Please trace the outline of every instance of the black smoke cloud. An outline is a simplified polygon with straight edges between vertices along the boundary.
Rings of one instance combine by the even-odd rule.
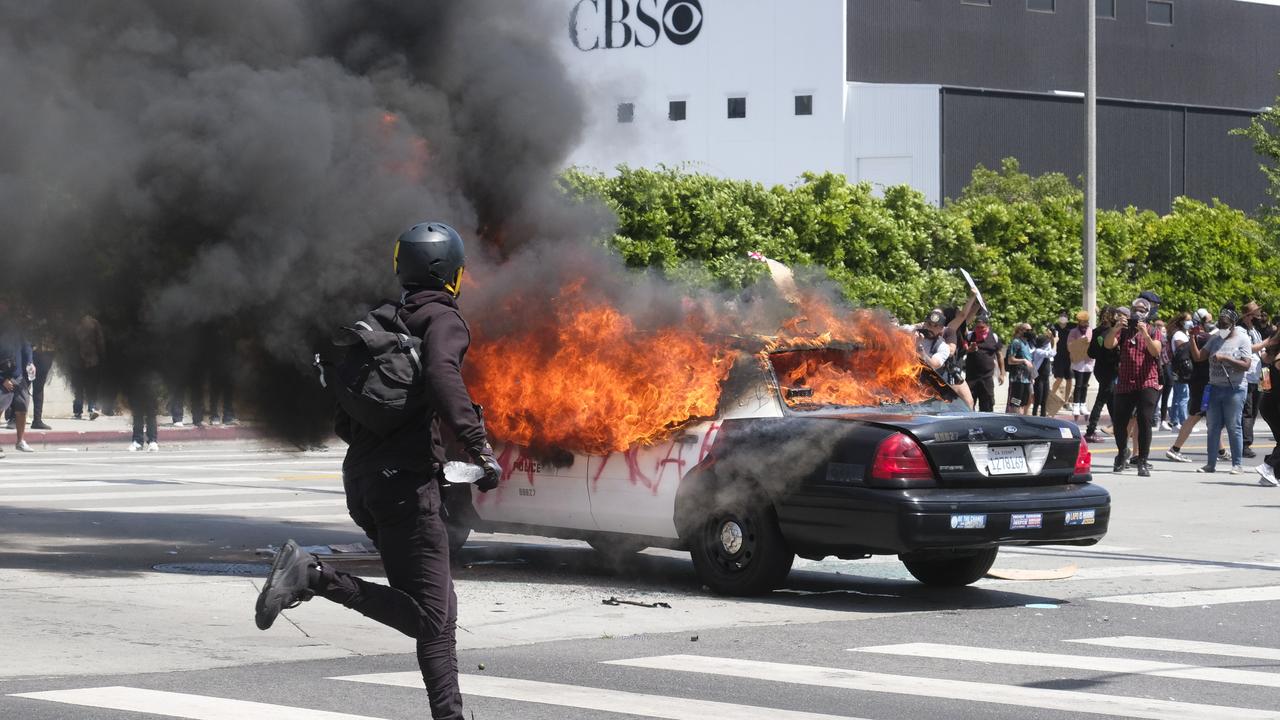
[[[306,373],[307,361],[335,325],[358,314],[373,300],[396,293],[390,258],[392,240],[405,226],[427,218],[451,222],[473,241],[468,252],[475,266],[494,268],[524,279],[577,252],[566,238],[588,237],[609,220],[594,209],[564,204],[554,192],[554,175],[582,132],[583,102],[551,47],[564,35],[563,19],[552,4],[477,0],[113,0],[109,2],[0,0],[0,256],[6,269],[0,291],[60,334],[86,311],[102,320],[108,341],[108,386],[123,389],[220,367],[235,376],[242,404],[278,435],[301,443],[319,438],[327,429],[326,399]]]

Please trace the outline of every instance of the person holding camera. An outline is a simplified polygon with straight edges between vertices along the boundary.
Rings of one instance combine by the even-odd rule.
[[[1152,301],[1140,296],[1133,301],[1127,312],[1127,321],[1115,323],[1105,337],[1104,344],[1107,349],[1120,349],[1113,403],[1115,414],[1113,421],[1118,452],[1113,468],[1116,473],[1123,472],[1129,457],[1129,439],[1127,429],[1132,418],[1138,417],[1136,454],[1139,477],[1150,477],[1149,455],[1152,433],[1148,420],[1154,412],[1160,396],[1159,359],[1161,352],[1161,342],[1152,336],[1148,322],[1152,309]]]
[[[1166,458],[1175,462],[1190,463],[1194,460],[1182,453],[1182,446],[1186,443],[1197,424],[1206,414],[1206,393],[1210,378],[1208,360],[1199,358],[1192,349],[1207,344],[1212,335],[1212,316],[1206,308],[1200,308],[1194,314],[1194,324],[1187,330],[1188,340],[1188,352],[1193,364],[1188,385],[1188,414],[1181,426],[1178,437],[1165,454]]]
[[[1228,435],[1232,465],[1231,474],[1243,473],[1243,439],[1241,421],[1247,390],[1246,374],[1252,365],[1252,345],[1248,334],[1237,325],[1238,318],[1235,311],[1224,307],[1218,317],[1217,330],[1203,348],[1192,338],[1191,352],[1197,359],[1209,361],[1209,378],[1207,412],[1208,434],[1207,463],[1198,472],[1215,473],[1222,431],[1225,427]]]

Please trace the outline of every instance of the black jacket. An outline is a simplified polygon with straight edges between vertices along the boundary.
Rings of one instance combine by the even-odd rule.
[[[399,313],[409,330],[423,340],[422,349],[425,380],[430,390],[430,409],[418,420],[407,424],[388,437],[383,437],[361,426],[339,408],[335,430],[349,445],[344,462],[344,472],[358,474],[392,468],[435,475],[445,460],[440,424],[450,431],[462,446],[470,451],[483,448],[486,443],[485,429],[461,376],[461,367],[470,342],[469,328],[460,313],[453,297],[444,291],[419,291],[407,297]]]

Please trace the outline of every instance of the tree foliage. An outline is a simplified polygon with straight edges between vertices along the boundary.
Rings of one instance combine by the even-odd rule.
[[[889,187],[877,197],[868,183],[849,183],[842,174],[805,174],[792,186],[774,186],[689,173],[674,168],[642,169],[621,166],[613,177],[568,170],[561,181],[570,194],[599,197],[617,214],[618,226],[608,242],[631,266],[656,268],[677,280],[734,289],[756,280],[765,268],[747,257],[754,250],[792,266],[820,268],[855,304],[886,308],[905,320],[923,317],[930,307],[960,304],[965,290],[956,268],[968,268],[983,291],[998,329],[1023,321],[1046,325],[1061,308],[1079,309],[1082,290],[1082,191],[1057,172],[1033,178],[1022,172],[1016,160],[1006,159],[998,171],[979,166],[959,198],[938,208],[908,186]],[[1280,260],[1256,220],[1225,205],[1178,198],[1168,216],[1132,208],[1098,213],[1098,295],[1102,304],[1127,303],[1144,288],[1157,291],[1169,311],[1255,299],[1272,311],[1280,311]]]

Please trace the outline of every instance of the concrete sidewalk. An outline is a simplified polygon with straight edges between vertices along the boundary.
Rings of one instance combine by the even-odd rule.
[[[60,446],[82,447],[92,445],[129,444],[132,436],[132,416],[125,413],[112,416],[104,415],[93,421],[86,419],[78,420],[68,417],[46,417],[45,422],[50,426],[51,430],[33,430],[28,428],[25,435],[26,442],[37,450]],[[175,427],[169,423],[167,416],[159,420],[157,431],[157,441],[163,446],[167,443],[183,443],[222,440],[247,440],[260,439],[263,435],[250,424],[209,425],[199,428],[189,426]],[[11,453],[16,441],[16,431],[0,428],[0,447]]]

